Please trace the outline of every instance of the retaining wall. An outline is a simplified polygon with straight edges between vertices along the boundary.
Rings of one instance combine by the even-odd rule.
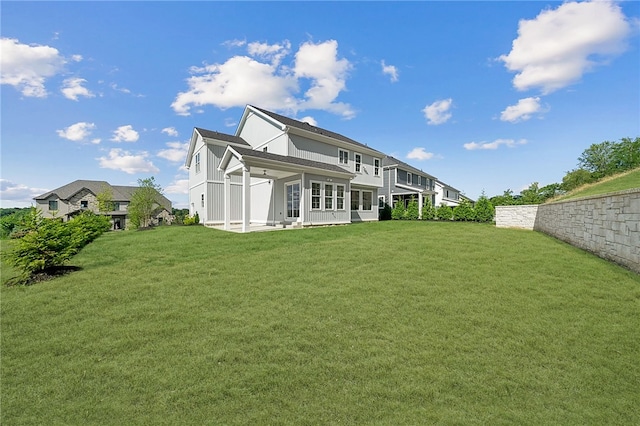
[[[545,233],[561,240],[627,267],[640,274],[640,188],[624,191],[535,206],[496,206],[496,225],[532,229]],[[529,226],[532,214],[535,210],[535,217],[533,227]],[[513,217],[521,215],[519,219]]]

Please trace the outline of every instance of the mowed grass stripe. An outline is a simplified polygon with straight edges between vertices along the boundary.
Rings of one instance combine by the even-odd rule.
[[[539,233],[497,228],[481,224],[391,222],[265,233],[234,234],[195,227],[165,227],[146,232],[109,233],[88,246],[72,262],[83,270],[31,287],[2,287],[2,422],[9,424],[57,423],[130,424],[331,424],[510,423],[531,424],[638,423],[640,419],[640,335],[637,325],[640,312],[640,276]]]

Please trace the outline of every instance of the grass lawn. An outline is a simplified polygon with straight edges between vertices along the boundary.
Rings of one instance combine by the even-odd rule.
[[[108,233],[88,246],[72,262],[82,270],[31,287],[1,287],[1,424],[36,424],[310,424],[640,424],[640,276],[543,234],[470,223],[393,222],[239,235],[197,227],[163,227],[152,231]],[[3,281],[12,275],[3,267]]]
[[[577,198],[604,194],[631,189],[640,188],[640,168],[639,168],[616,175],[605,178],[600,181],[582,186],[567,194],[550,201],[562,201]]]

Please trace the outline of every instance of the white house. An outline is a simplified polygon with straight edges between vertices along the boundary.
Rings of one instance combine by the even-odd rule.
[[[460,193],[461,191],[439,180],[436,180],[435,185],[436,190],[436,194],[434,206],[447,205],[453,207],[459,205],[464,198],[469,199]]]
[[[201,222],[208,226],[221,225],[230,230],[231,224],[240,224],[243,232],[249,232],[251,224],[287,226],[306,226],[350,223],[358,221],[378,220],[378,191],[383,187],[382,164],[383,153],[342,135],[253,106],[247,105],[234,135],[225,134],[199,128],[193,130],[185,165],[189,172],[189,192],[190,214],[198,213]]]

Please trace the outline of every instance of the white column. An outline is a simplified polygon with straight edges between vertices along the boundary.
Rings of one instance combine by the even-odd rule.
[[[230,175],[226,174],[224,176],[224,230],[230,230],[231,203],[231,194]]]
[[[300,215],[299,219],[302,224],[306,223],[305,222],[306,217],[305,210],[306,212],[305,205],[305,199],[304,195],[306,191],[305,190],[305,174],[303,171],[301,175],[300,196]]]
[[[422,219],[423,207],[423,193],[421,192],[419,192],[419,219]]]
[[[242,232],[249,232],[250,224],[250,201],[251,189],[250,172],[248,166],[244,166],[242,170]]]

